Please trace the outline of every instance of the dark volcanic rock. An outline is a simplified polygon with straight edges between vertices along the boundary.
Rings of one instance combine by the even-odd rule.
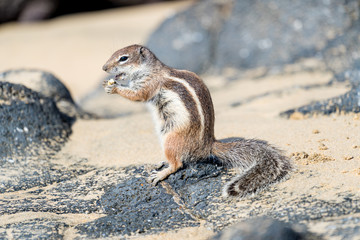
[[[305,236],[309,234],[307,232],[305,227],[301,226],[296,226],[294,227],[287,223],[265,217],[259,217],[251,219],[238,223],[224,230],[220,233],[212,238],[210,240],[294,240],[309,239]]]
[[[355,88],[354,88],[345,94],[338,97],[331,98],[326,100],[320,101],[294,109],[289,110],[281,113],[280,115],[284,117],[289,117],[296,112],[299,112],[305,115],[311,115],[315,113],[324,114],[328,114],[344,112],[349,112],[360,113],[360,86]]]
[[[55,163],[51,163],[49,160],[65,143],[71,133],[71,127],[73,119],[59,111],[53,99],[20,85],[7,82],[0,81],[0,188],[0,192],[11,192],[29,189],[38,186],[45,186],[77,176],[89,171],[88,167],[82,167],[78,169],[71,167],[65,168]],[[74,164],[80,161],[76,160]]]
[[[9,192],[14,192],[22,190],[30,189],[34,187],[44,187],[51,184],[73,178],[86,173],[91,169],[90,167],[78,166],[76,164],[67,168],[49,161],[47,156],[41,155],[37,157],[29,157],[14,160],[14,158],[2,159],[0,165],[0,193]]]
[[[47,151],[47,150],[58,151],[71,132],[71,119],[64,115],[57,109],[56,105],[52,99],[48,98],[21,85],[0,81],[0,158],[3,163],[8,160],[14,161],[17,155],[25,157],[38,155],[42,150]]]
[[[333,72],[335,76],[337,81],[344,81],[343,77],[351,78],[352,76],[351,71],[360,72],[360,47],[359,49],[360,40],[359,36],[360,32],[360,17],[357,12],[357,19],[353,21],[351,27],[341,34],[340,34],[335,38],[328,42],[327,46],[323,49],[321,53],[325,63],[328,69]],[[349,80],[356,86],[360,85],[360,79],[358,76],[355,82],[350,79]],[[360,8],[358,5],[355,9]],[[358,73],[354,75],[359,75]]]
[[[312,57],[326,45],[327,41],[337,34],[342,32],[351,25],[351,19],[349,15],[346,11],[346,1],[315,1],[289,1],[285,0],[271,1],[235,1],[232,13],[229,19],[223,24],[217,47],[215,49],[216,62],[215,67],[221,69],[229,67],[241,69],[260,67],[274,67],[295,62],[297,60],[304,57]]]
[[[124,170],[133,177],[131,177],[114,186],[107,188],[106,192],[98,202],[107,216],[77,227],[81,234],[89,235],[93,237],[97,237],[113,235],[126,235],[136,233],[154,233],[174,230],[184,227],[199,226],[199,219],[206,219],[209,214],[211,214],[210,207],[206,204],[215,204],[210,200],[213,196],[217,196],[221,195],[222,182],[221,177],[223,168],[210,163],[188,165],[183,169],[171,176],[164,182],[155,187],[146,182],[145,178],[149,175],[142,167],[138,168],[131,167]]]
[[[352,215],[360,212],[360,200],[350,195],[340,196],[338,201],[331,201],[321,200],[309,195],[293,197],[292,193],[280,192],[273,188],[247,200],[225,199],[221,196],[223,185],[235,174],[231,173],[224,174],[224,168],[210,163],[202,163],[189,165],[172,175],[166,180],[155,187],[148,184],[145,179],[149,174],[141,167],[129,167],[116,172],[116,176],[121,173],[126,174],[119,179],[116,185],[113,180],[108,181],[108,186],[104,188],[105,192],[97,203],[108,216],[99,218],[94,221],[76,226],[82,236],[98,237],[124,235],[139,233],[155,233],[177,229],[188,226],[198,226],[200,221],[205,221],[205,225],[216,231],[220,231],[224,228],[240,220],[244,220],[258,216],[268,216],[285,222],[280,222],[273,220],[269,222],[269,228],[265,228],[265,233],[284,234],[282,230],[287,229],[288,223],[302,223],[307,225],[322,222],[330,221],[335,218],[337,222],[330,222],[329,225],[336,224],[338,230],[331,231],[332,236],[342,236],[339,229],[346,229],[346,233],[350,236],[356,236],[358,229]],[[303,229],[294,228],[289,232],[295,236],[311,236],[308,232]],[[250,224],[264,226],[266,221],[259,218]],[[103,176],[105,172],[99,172]],[[86,181],[91,181],[91,177]]]
[[[34,69],[17,69],[15,70],[11,70],[0,73],[0,81],[3,81],[17,84],[21,84],[41,94],[54,100],[55,103],[60,112],[72,118],[78,117],[86,119],[93,118],[97,118],[97,116],[93,114],[83,111],[74,101],[69,91],[63,83],[56,77],[52,74],[48,72],[43,71]]]
[[[215,163],[204,162],[201,164],[190,164],[184,169],[172,175],[166,180],[170,185],[176,191],[186,208],[191,209],[192,215],[194,215],[201,219],[208,219],[214,209],[216,209],[216,205],[225,199],[221,197],[223,185],[235,174],[223,175],[225,168]]]
[[[190,226],[198,226],[199,222],[186,212],[175,201],[172,195],[168,194],[164,188],[160,186],[155,187],[150,185],[142,176],[135,176],[129,178],[110,188],[106,192],[98,202],[107,216],[85,224],[81,225],[77,227],[81,233],[95,237],[118,235],[127,235],[135,233],[149,233],[160,232],[166,230],[172,230]],[[131,174],[136,174],[147,175],[142,168],[138,169],[129,169]]]
[[[115,184],[115,181],[120,181],[122,176],[120,171],[112,171],[111,169],[103,170],[105,169],[97,170],[87,168],[82,165],[75,165],[69,168],[63,167],[60,169],[64,176],[63,176],[57,181],[50,184],[45,188],[41,185],[37,188],[30,189],[26,194],[19,192],[9,193],[7,198],[0,200],[1,209],[0,214],[13,214],[25,212],[37,212],[63,214],[79,214],[100,213],[102,212],[101,207],[98,203],[98,196],[103,193],[104,189],[110,184]],[[73,170],[72,176],[66,178],[67,173],[72,169]],[[79,171],[81,169],[82,171],[75,172],[73,168],[76,167]],[[110,177],[105,175],[110,173],[111,173]]]
[[[64,230],[70,225],[60,222],[56,222],[52,220],[41,218],[37,218],[22,222],[18,222],[5,225],[4,227],[0,228],[0,238],[3,239],[62,239],[64,234]]]
[[[329,40],[342,33],[352,25],[352,15],[360,14],[355,1],[290,1],[284,0],[270,1],[228,1],[224,1],[199,1],[186,10],[177,14],[163,22],[160,26],[150,37],[147,44],[161,60],[173,67],[186,69],[200,73],[210,68],[214,68],[221,71],[227,68],[245,69],[260,67],[277,67],[294,62],[300,58],[316,56],[318,52],[324,48]]]
[[[17,84],[21,84],[37,92],[41,93],[41,94],[54,100],[55,102],[66,101],[73,103],[74,102],[69,91],[60,80],[51,73],[39,70],[31,69],[17,69],[5,71],[0,73],[0,77],[1,81],[3,81]]]
[[[216,40],[220,25],[226,15],[226,11],[232,3],[229,1],[224,4],[221,4],[215,1],[200,1],[195,3],[192,7],[182,12],[177,13],[176,15],[164,21],[160,26],[148,39],[147,45],[163,62],[172,67],[189,70],[197,73],[202,72],[209,68],[213,61],[215,60],[213,55],[217,42]],[[207,14],[202,14],[206,12]]]
[[[343,95],[307,105],[281,113],[282,116],[289,117],[292,113],[297,112],[309,115],[316,113],[325,114],[329,114],[337,112],[353,112],[357,113],[360,112],[360,37],[359,39],[360,31],[360,19],[356,20],[350,29],[341,35],[329,42],[326,48],[322,51],[323,58],[328,69],[334,73],[334,77],[329,84],[336,82],[348,82],[352,88],[351,90]]]

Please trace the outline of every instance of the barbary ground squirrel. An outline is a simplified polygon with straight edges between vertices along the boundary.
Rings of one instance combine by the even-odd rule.
[[[146,47],[139,45],[131,45],[115,52],[105,64],[103,70],[116,76],[114,79],[104,81],[105,91],[110,94],[118,94],[130,100],[146,102],[152,112],[165,156],[169,164],[167,168],[152,173],[149,179],[152,183],[156,184],[181,168],[185,161],[195,161],[211,157],[217,159],[227,166],[240,169],[240,174],[232,179],[224,188],[224,195],[242,198],[254,194],[270,185],[285,179],[293,168],[289,159],[276,148],[261,140],[236,138],[220,141],[215,139],[214,132],[214,112],[212,100],[208,89],[204,83],[195,73],[183,70],[174,69],[165,65]]]

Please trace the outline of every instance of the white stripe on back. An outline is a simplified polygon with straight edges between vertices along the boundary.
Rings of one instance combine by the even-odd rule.
[[[204,117],[201,104],[199,99],[194,88],[187,82],[184,80],[183,79],[169,76],[165,77],[169,79],[170,79],[179,83],[180,83],[186,88],[193,98],[196,104],[197,110],[199,114],[200,118],[200,139],[202,139],[204,134]]]

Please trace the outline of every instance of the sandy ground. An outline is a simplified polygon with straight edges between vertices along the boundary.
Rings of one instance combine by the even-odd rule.
[[[240,81],[227,82],[223,77],[203,76],[212,93],[216,114],[215,132],[218,138],[237,136],[264,139],[284,150],[285,154],[292,157],[298,169],[291,179],[281,184],[285,188],[298,193],[313,193],[326,200],[337,199],[336,192],[347,192],[360,196],[360,140],[359,136],[360,116],[352,114],[344,115],[321,116],[287,120],[278,116],[280,112],[315,101],[343,94],[350,89],[345,85],[327,86],[305,90],[300,87],[310,84],[325,83],[330,80],[331,74],[324,72],[299,72],[294,74],[284,74],[263,78],[245,78]],[[163,19],[189,4],[189,2],[157,4],[62,17],[47,22],[30,24],[8,24],[0,26],[0,71],[15,68],[38,68],[52,72],[62,80],[72,93],[73,97],[77,101],[96,88],[105,74],[100,69],[109,56],[117,49],[133,43],[144,43],[149,35]],[[125,110],[131,109],[133,114],[118,118],[102,120],[78,120],[74,125],[70,140],[59,154],[60,157],[67,154],[87,158],[89,164],[104,167],[113,166],[117,167],[135,164],[156,163],[163,160],[157,138],[155,134],[151,117],[143,105],[112,96],[108,98],[108,104],[119,105]],[[204,239],[213,233],[209,230],[202,227],[196,228],[184,229],[176,233],[163,233],[160,239]],[[233,107],[232,104],[270,91],[267,96],[253,100],[244,105]],[[302,171],[311,171],[315,173],[311,179],[299,174]],[[320,186],[328,190],[320,193],[316,190],[316,186]],[[148,236],[144,239],[159,239],[158,236]],[[102,105],[87,108],[94,111]],[[63,164],[70,164],[64,157]]]

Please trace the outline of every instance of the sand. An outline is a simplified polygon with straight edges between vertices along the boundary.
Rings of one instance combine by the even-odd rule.
[[[336,114],[329,116],[317,116],[309,118],[295,114],[291,120],[279,117],[280,112],[315,101],[332,97],[345,93],[350,88],[345,84],[319,87],[305,90],[300,87],[310,84],[323,84],[331,80],[331,74],[323,71],[299,72],[283,74],[260,78],[245,77],[229,83],[223,76],[202,76],[209,87],[212,95],[216,114],[215,131],[217,138],[239,137],[264,139],[284,150],[285,155],[292,157],[298,169],[288,181],[281,183],[281,187],[297,193],[317,194],[319,199],[336,200],[338,190],[360,196],[360,140],[359,136],[360,116],[355,114]],[[189,2],[169,2],[164,3],[110,10],[62,17],[45,22],[26,24],[11,23],[0,26],[0,71],[16,68],[36,68],[52,72],[69,88],[75,101],[79,101],[99,86],[106,74],[100,68],[115,50],[133,43],[145,43],[148,36],[166,17],[187,6]],[[117,96],[106,96],[103,92],[106,105],[115,105],[126,112],[131,110],[131,114],[117,118],[97,120],[77,120],[73,127],[73,132],[69,140],[57,156],[63,165],[72,164],[60,156],[70,155],[87,159],[88,164],[100,167],[118,167],[160,162],[163,158],[151,117],[142,104],[130,102]],[[211,230],[200,227],[185,229],[172,233],[163,233],[161,239],[198,239],[213,234]],[[95,111],[103,105],[95,104],[85,109]],[[26,219],[34,215],[21,213],[17,218]],[[314,172],[312,179],[307,177],[300,172]],[[159,239],[158,236],[146,236],[138,239]],[[246,104],[236,106],[232,105],[248,99]],[[328,191],[318,191],[315,186],[324,188]],[[74,219],[73,222],[81,222],[85,219]],[[253,98],[264,94],[264,97]]]

